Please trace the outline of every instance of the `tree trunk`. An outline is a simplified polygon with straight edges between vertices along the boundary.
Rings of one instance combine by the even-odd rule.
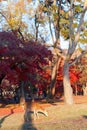
[[[53,98],[53,97],[55,93],[55,86],[56,78],[56,74],[57,70],[56,69],[56,65],[54,65],[52,70],[51,77],[51,81],[50,86],[48,92],[48,98]]]
[[[0,89],[0,94],[1,92],[0,96],[0,100],[3,101],[2,89]]]
[[[68,104],[73,104],[74,103],[73,98],[73,93],[72,88],[70,83],[69,70],[69,65],[67,61],[65,61],[64,66],[64,70],[63,79],[64,91],[64,95],[65,103]]]
[[[75,84],[75,95],[77,96],[78,93],[77,84]]]
[[[83,95],[87,95],[87,82],[85,86],[83,86]]]
[[[25,97],[24,88],[24,82],[22,80],[21,85],[21,91],[20,104],[23,105],[24,105],[25,101]]]
[[[57,73],[61,59],[62,58],[58,58],[57,56],[57,60],[55,64],[52,69],[51,76],[51,80],[50,87],[48,93],[48,98],[53,98],[55,94],[55,89],[56,81]]]
[[[35,33],[36,37],[35,40],[37,43],[38,39],[38,30],[39,26],[38,19],[38,14],[37,16],[38,12],[36,10],[35,18],[35,22],[36,34]]]

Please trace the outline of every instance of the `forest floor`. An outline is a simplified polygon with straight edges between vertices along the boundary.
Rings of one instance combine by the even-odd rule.
[[[31,121],[29,122],[24,122],[23,117],[24,112],[22,110],[19,106],[17,103],[17,105],[13,104],[8,105],[0,104],[0,130],[87,130],[87,96],[74,96],[74,100],[75,104],[73,105],[68,105],[64,104],[64,99],[63,97],[58,100],[55,100],[54,103],[46,103],[45,101],[41,102],[39,102],[41,105],[45,107],[45,108],[48,112],[48,117],[46,117],[42,114],[40,112],[39,116],[39,119],[35,120],[33,120],[33,114],[31,117]]]

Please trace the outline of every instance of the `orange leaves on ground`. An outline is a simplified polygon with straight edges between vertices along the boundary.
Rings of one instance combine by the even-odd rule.
[[[16,113],[23,112],[23,109],[20,107],[16,108],[13,110],[13,113]]]
[[[11,114],[11,110],[8,108],[0,108],[0,116],[7,115]]]
[[[15,113],[23,112],[23,108],[22,107],[18,107],[14,108],[14,105],[12,108],[12,106],[8,108],[0,108],[0,116],[7,115]]]

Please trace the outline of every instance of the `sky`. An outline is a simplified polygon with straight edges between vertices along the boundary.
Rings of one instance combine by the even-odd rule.
[[[33,20],[31,18],[27,17],[27,15],[23,17],[23,20],[26,21],[27,23],[29,23],[28,28],[29,31],[30,31],[30,34],[31,32],[34,34],[35,33],[34,30],[35,28],[34,28],[34,23],[33,23]],[[62,37],[60,37],[61,48],[64,48],[65,49],[65,48],[68,48],[68,45],[69,45],[69,41],[65,41]],[[3,10],[7,6],[7,2],[5,0],[2,5],[3,6]],[[47,39],[47,43],[49,43],[52,44],[52,39],[51,38]],[[46,30],[49,31],[49,25],[46,26]],[[87,20],[87,13],[85,14],[85,20]],[[37,2],[35,6],[37,6]],[[32,23],[32,27],[30,27]],[[43,30],[41,30],[43,34]],[[0,28],[1,28],[1,25],[0,25]],[[3,23],[4,24],[4,22]],[[35,3],[34,3],[35,4]],[[32,5],[32,4],[31,5]],[[1,24],[1,23],[0,24]],[[42,28],[41,28],[42,29]],[[49,35],[50,35],[50,34]]]

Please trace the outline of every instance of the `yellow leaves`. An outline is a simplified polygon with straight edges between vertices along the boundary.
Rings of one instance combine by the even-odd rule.
[[[44,11],[46,7],[43,6],[45,5],[39,5],[39,7],[38,8],[40,12]]]
[[[65,14],[64,10],[60,10],[61,15],[64,15]]]
[[[22,17],[25,12],[26,14],[25,1],[23,0],[18,0],[17,2],[13,2],[15,1],[8,3],[7,11],[7,15],[6,13],[7,17],[6,15],[8,22],[8,23],[12,30],[20,28],[18,27],[22,25]]]
[[[16,13],[21,12],[22,13],[26,13],[25,5],[24,0],[19,0],[15,5],[15,9]]]
[[[16,26],[15,27],[19,25],[20,23],[20,21],[18,19],[12,18],[8,21],[10,26],[12,27]]]

